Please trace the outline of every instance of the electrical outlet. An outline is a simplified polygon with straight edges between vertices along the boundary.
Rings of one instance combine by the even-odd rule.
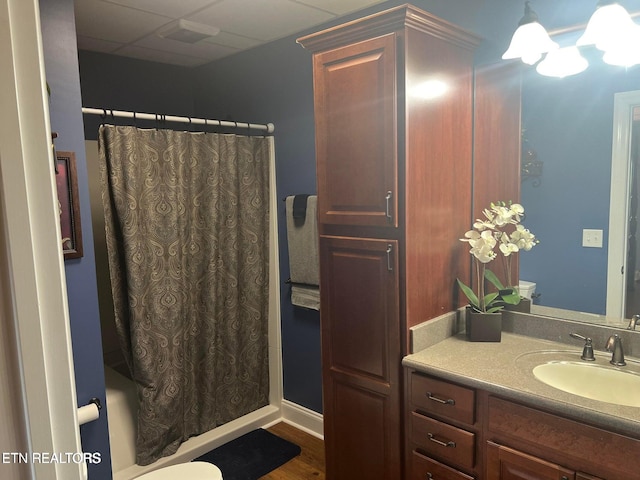
[[[583,229],[583,233],[582,246],[584,247],[599,248],[603,248],[603,230],[599,229]]]

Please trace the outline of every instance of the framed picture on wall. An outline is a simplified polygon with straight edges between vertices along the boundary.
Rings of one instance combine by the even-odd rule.
[[[56,179],[61,231],[61,244],[65,260],[67,259],[80,258],[83,256],[83,250],[81,224],[78,191],[77,176],[75,158],[74,152],[56,151]]]

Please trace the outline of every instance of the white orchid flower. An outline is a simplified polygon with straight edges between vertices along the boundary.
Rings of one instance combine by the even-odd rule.
[[[513,218],[514,214],[510,209],[504,206],[500,205],[492,205],[492,209],[495,214],[494,222],[497,227],[503,227],[509,224],[516,223]]]
[[[460,240],[469,243],[470,248],[469,252],[476,260],[475,264],[480,278],[485,278],[486,265],[498,256],[496,246],[499,245],[499,250],[502,255],[503,265],[508,288],[516,291],[511,282],[512,260],[520,250],[528,251],[539,242],[532,233],[519,223],[524,215],[524,208],[518,203],[500,201],[495,203],[491,203],[490,208],[482,210],[483,219],[477,219],[473,224],[473,229],[466,232]],[[475,292],[458,280],[461,288],[474,307],[484,312],[496,306],[484,304],[484,282],[480,281],[476,287],[479,291]],[[479,305],[472,302],[477,302],[480,298]],[[510,234],[504,230],[510,230]]]
[[[494,216],[495,216],[492,211],[488,209],[484,209],[483,212],[484,216],[488,219],[489,222],[493,222]]]
[[[477,219],[475,223],[473,225],[474,229],[481,231],[489,229],[494,229],[495,225],[490,221],[489,220],[485,220]]]
[[[512,243],[502,243],[499,247],[501,252],[502,252],[505,257],[509,256],[512,253],[516,253],[519,251],[519,247],[516,244]]]
[[[474,230],[470,230],[464,233],[465,237],[465,238],[459,240],[461,241],[470,242],[480,237],[480,233]]]
[[[493,260],[496,256],[494,249],[496,241],[491,231],[485,230],[478,236],[475,235],[473,239],[469,239],[469,243],[471,247],[470,253],[482,263],[487,263]]]
[[[516,244],[520,249],[527,251],[531,250],[538,242],[534,235],[527,229],[522,225],[516,225],[516,230],[512,233],[511,238],[512,242]]]
[[[510,209],[514,217],[517,222],[521,222],[520,221],[524,212],[524,207],[520,204],[515,203],[510,206]]]
[[[496,258],[496,254],[491,246],[484,244],[485,245],[478,246],[471,249],[470,251],[479,262],[483,263],[488,263]]]

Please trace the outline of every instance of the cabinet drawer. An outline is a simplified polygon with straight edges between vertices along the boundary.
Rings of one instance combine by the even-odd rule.
[[[411,379],[411,398],[414,408],[453,419],[471,425],[475,422],[475,391],[471,389],[460,386],[412,372]]]
[[[430,479],[437,480],[472,480],[475,478],[461,472],[422,455],[419,453],[414,451],[412,455],[411,472],[409,480],[426,480]]]
[[[489,438],[497,443],[507,443],[516,448],[525,449],[530,453],[577,470],[590,472],[597,476],[620,479],[636,478],[640,467],[640,459],[636,453],[628,453],[640,451],[640,440],[627,437],[555,415],[517,404],[510,401],[490,396],[488,403],[488,430]],[[590,478],[582,474],[582,478]]]
[[[463,468],[473,469],[475,462],[475,434],[419,414],[412,411],[411,418],[411,439],[415,446],[430,455],[436,457]]]

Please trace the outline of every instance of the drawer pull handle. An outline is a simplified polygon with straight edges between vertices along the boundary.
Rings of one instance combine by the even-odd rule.
[[[439,403],[447,405],[455,405],[455,400],[453,399],[442,399],[435,396],[430,392],[426,392],[426,395],[428,399],[436,402]]]
[[[429,480],[433,479],[433,474],[432,476],[431,472],[427,472],[427,474],[426,478]]]
[[[427,433],[429,440],[441,446],[455,448],[457,444],[453,441],[447,441],[447,442],[439,440],[431,433]]]

